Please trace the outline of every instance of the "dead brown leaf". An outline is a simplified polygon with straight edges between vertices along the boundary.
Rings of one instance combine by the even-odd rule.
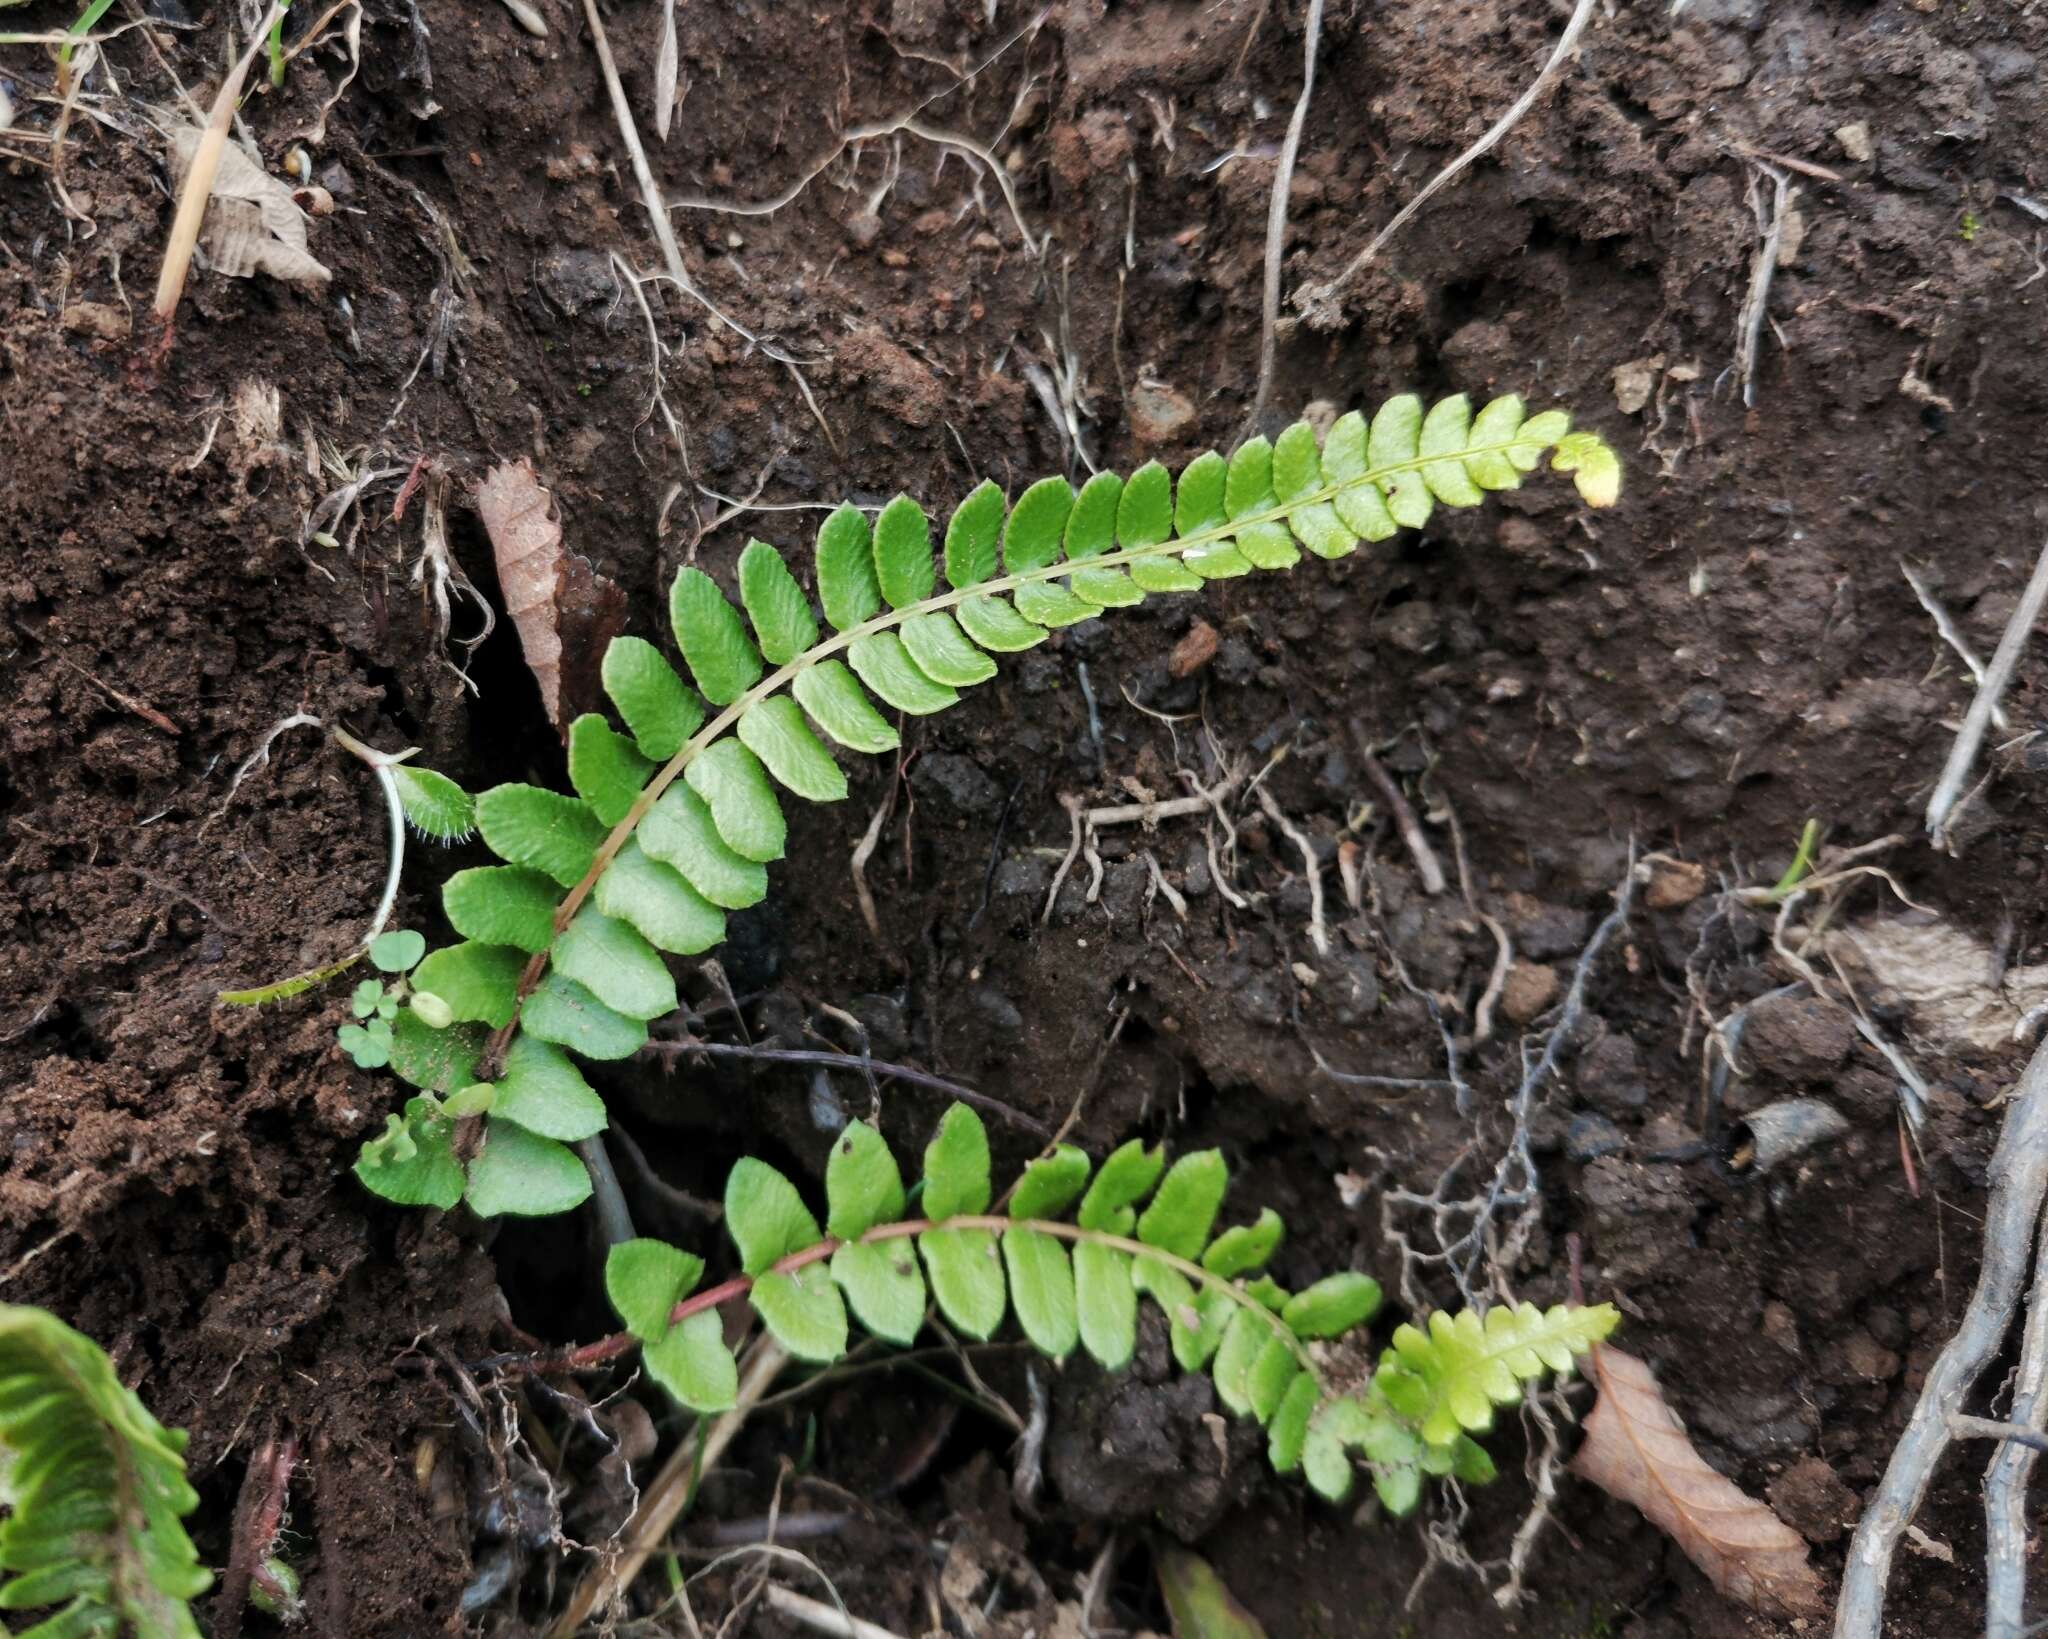
[[[1714,1471],[1699,1455],[1646,1363],[1618,1349],[1602,1345],[1591,1352],[1590,1368],[1599,1396],[1585,1424],[1585,1440],[1570,1466],[1575,1474],[1632,1504],[1673,1539],[1726,1597],[1767,1615],[1783,1618],[1820,1615],[1828,1608],[1821,1579],[1809,1562],[1806,1542],[1763,1504]]]
[[[493,549],[506,611],[518,631],[525,659],[538,684],[549,721],[559,726],[562,646],[555,609],[555,591],[563,557],[562,530],[548,491],[542,486],[528,459],[500,464],[487,472],[476,494],[477,507]]]
[[[562,526],[551,497],[525,458],[492,468],[479,486],[475,501],[493,547],[506,611],[518,631],[526,661],[539,686],[549,721],[562,730],[581,712],[604,707],[600,666],[607,647],[626,625],[624,592],[582,557],[564,549]]]
[[[316,289],[328,283],[332,273],[308,251],[307,217],[294,200],[290,187],[258,166],[231,141],[222,150],[203,226],[208,258],[215,273],[238,278],[264,273],[290,284]],[[181,185],[204,135],[199,127],[182,126],[172,136],[173,168]]]

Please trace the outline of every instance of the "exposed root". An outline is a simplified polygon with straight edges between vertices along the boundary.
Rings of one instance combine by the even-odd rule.
[[[1835,1639],[1878,1639],[1893,1555],[1923,1502],[1936,1468],[1955,1434],[1951,1423],[1982,1370],[2001,1348],[2018,1303],[2048,1190],[2048,1043],[2034,1053],[2008,1103],[2004,1126],[1987,1174],[1990,1190],[1985,1210],[1984,1250],[1979,1279],[1957,1330],[1934,1363],[1880,1483],[1865,1507],[1849,1548],[1834,1629]]]
[[[1321,867],[1312,841],[1283,811],[1268,789],[1260,787],[1258,797],[1262,808],[1277,829],[1292,842],[1301,856],[1310,891],[1311,910],[1308,930],[1311,943],[1318,955],[1327,956],[1332,949],[1327,927]]]
[[[1767,314],[1769,292],[1777,266],[1787,216],[1798,193],[1785,172],[1770,164],[1753,160],[1754,172],[1769,178],[1773,185],[1772,205],[1766,214],[1752,175],[1751,204],[1756,214],[1760,241],[1753,259],[1748,292],[1737,319],[1737,347],[1736,368],[1745,406],[1753,405],[1756,364],[1762,328]]]
[[[2022,593],[1972,703],[1926,810],[1926,825],[1933,846],[1953,853],[1952,828],[1963,787],[1974,765],[1993,714],[2048,600],[2048,542],[2044,542],[2027,586]]]
[[[1276,355],[1282,272],[1292,175],[1314,88],[1318,47],[1323,13],[1323,0],[1309,0],[1305,24],[1303,82],[1277,158],[1268,211],[1258,375],[1254,399],[1243,428],[1247,438],[1256,432],[1270,395]],[[1244,50],[1248,52],[1264,12],[1263,6],[1246,37]]]
[[[1494,147],[1526,116],[1555,78],[1575,47],[1592,14],[1595,0],[1579,0],[1546,63],[1526,90],[1492,127],[1427,183],[1334,279],[1298,290],[1293,301],[1308,323],[1317,329],[1336,328],[1343,322],[1337,298],[1378,254],[1385,244],[1428,200]]]

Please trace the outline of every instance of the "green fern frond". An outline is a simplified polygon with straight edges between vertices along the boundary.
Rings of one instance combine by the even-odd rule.
[[[0,1304],[0,1510],[0,1610],[57,1608],[20,1639],[66,1639],[70,1635],[130,1634],[139,1639],[198,1639],[188,1604],[212,1583],[180,1521],[199,1500],[184,1476],[184,1433],[163,1428],[118,1379],[105,1353],[91,1340],[38,1309]]]
[[[1209,1374],[1226,1409],[1267,1428],[1270,1461],[1283,1474],[1301,1470],[1318,1493],[1340,1501],[1351,1488],[1355,1453],[1365,1458],[1382,1501],[1397,1514],[1413,1508],[1425,1476],[1450,1474],[1481,1484],[1494,1472],[1484,1451],[1457,1430],[1443,1439],[1374,1385],[1361,1394],[1333,1394],[1313,1342],[1346,1336],[1377,1313],[1381,1289],[1368,1275],[1340,1272],[1293,1295],[1260,1273],[1285,1235],[1277,1213],[1216,1232],[1229,1172],[1218,1150],[1195,1152],[1166,1167],[1161,1152],[1128,1143],[1095,1171],[1084,1153],[1065,1145],[1028,1165],[1002,1214],[993,1216],[989,1140],[977,1114],[954,1104],[923,1154],[922,1218],[903,1219],[908,1193],[892,1152],[873,1128],[855,1121],[835,1141],[826,1167],[824,1228],[789,1178],[754,1158],[737,1162],[725,1186],[725,1220],[742,1272],[702,1291],[703,1259],[654,1239],[629,1242],[610,1251],[605,1284],[626,1333],[575,1352],[574,1364],[593,1364],[639,1345],[648,1374],[689,1410],[712,1414],[734,1406],[738,1376],[717,1307],[744,1294],[771,1335],[796,1359],[826,1365],[845,1356],[854,1327],[899,1346],[912,1344],[932,1303],[953,1329],[985,1341],[1012,1315],[1033,1347],[1058,1360],[1081,1350],[1112,1371],[1133,1357],[1141,1298],[1160,1309],[1182,1369]],[[1521,1374],[1559,1369],[1613,1326],[1612,1309],[1540,1312],[1492,1354]],[[1483,1349],[1434,1346],[1435,1335],[1502,1339],[1501,1329],[1467,1315],[1437,1316],[1402,1356],[1433,1383],[1463,1382]]]
[[[931,520],[915,501],[898,495],[874,519],[843,505],[820,526],[811,570],[823,625],[795,574],[772,546],[750,541],[739,562],[737,607],[701,569],[684,568],[671,588],[670,622],[690,683],[641,638],[615,639],[603,660],[602,680],[626,732],[588,714],[569,729],[571,796],[516,783],[481,792],[473,811],[484,842],[506,865],[459,872],[444,887],[445,914],[465,943],[431,955],[419,983],[451,1004],[459,1042],[437,1055],[392,1052],[392,1066],[416,1085],[443,1092],[457,1063],[491,1065],[514,1039],[532,1039],[594,1059],[623,1059],[646,1043],[646,1023],[676,1005],[660,953],[696,955],[723,941],[726,913],[759,902],[788,836],[777,788],[816,803],[844,798],[848,784],[829,745],[867,754],[893,749],[898,737],[876,704],[914,715],[941,711],[997,672],[993,655],[1030,648],[1055,628],[1211,580],[1294,566],[1303,551],[1331,559],[1518,484],[1549,455],[1596,507],[1616,499],[1620,466],[1597,434],[1573,431],[1563,410],[1527,415],[1519,397],[1499,397],[1474,414],[1462,394],[1427,407],[1410,394],[1338,419],[1320,440],[1308,424],[1189,462],[1176,480],[1155,461],[1128,476],[1096,474],[1078,493],[1061,477],[1034,482],[1011,504],[986,481],[959,503],[935,552]],[[377,1139],[357,1171],[379,1193],[418,1194],[416,1168],[380,1184],[397,1149]],[[415,1142],[432,1139],[439,1104],[429,1098]],[[515,1144],[556,1142],[528,1124]],[[510,1117],[492,1116],[483,1156]],[[435,1167],[435,1199],[448,1195],[447,1170]]]
[[[1494,1407],[1519,1401],[1524,1381],[1571,1371],[1573,1359],[1606,1337],[1620,1319],[1611,1305],[1584,1307],[1557,1305],[1546,1311],[1525,1303],[1429,1317],[1427,1332],[1411,1324],[1398,1328],[1374,1378],[1374,1390],[1416,1427],[1430,1447],[1450,1447],[1464,1432],[1487,1432],[1492,1426]]]

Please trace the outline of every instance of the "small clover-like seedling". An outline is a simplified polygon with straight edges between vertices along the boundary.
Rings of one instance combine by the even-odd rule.
[[[388,984],[371,978],[360,981],[351,994],[350,1009],[358,1023],[345,1023],[337,1028],[337,1042],[359,1068],[373,1069],[395,1064],[410,1078],[406,1065],[419,1059],[419,1033],[445,1031],[453,1021],[453,1009],[443,997],[418,985],[418,971],[425,953],[425,938],[413,930],[393,930],[379,935],[367,948],[372,964],[393,977]]]

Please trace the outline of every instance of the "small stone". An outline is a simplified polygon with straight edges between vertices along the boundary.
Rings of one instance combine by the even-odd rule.
[[[1641,1110],[1647,1103],[1648,1093],[1643,1076],[1639,1050],[1631,1037],[1616,1034],[1604,1036],[1585,1051],[1579,1062],[1576,1078],[1579,1097],[1584,1103],[1611,1117],[1625,1116]]]
[[[1612,385],[1618,408],[1622,414],[1632,415],[1641,411],[1648,403],[1667,362],[1664,354],[1624,362],[1612,370]]]
[[[1765,1304],[1762,1312],[1760,1328],[1762,1335],[1787,1355],[1797,1358],[1803,1354],[1796,1318],[1789,1305],[1773,1299]]]
[[[599,166],[594,148],[589,144],[581,142],[571,142],[563,154],[549,157],[544,163],[545,174],[552,180],[565,181],[597,174]]]
[[[1186,633],[1176,644],[1168,660],[1168,672],[1174,679],[1184,679],[1204,669],[1215,656],[1220,642],[1215,627],[1197,617]]]
[[[1831,1075],[1849,1054],[1857,1037],[1852,1017],[1840,1004],[1810,995],[1789,994],[1764,997],[1747,1008],[1738,1057],[1748,1069],[1774,1074],[1792,1083],[1823,1079]]]
[[[974,1010],[994,1034],[1011,1037],[1021,1035],[1024,1028],[1023,1016],[1016,1005],[998,991],[987,987],[976,987],[970,994],[969,1001]]]
[[[1855,163],[1868,163],[1875,157],[1871,129],[1867,122],[1857,121],[1837,128],[1833,134],[1845,155]]]
[[[1506,1017],[1518,1024],[1528,1024],[1545,1011],[1555,1000],[1561,988],[1557,973],[1547,965],[1517,961],[1510,964],[1501,993],[1501,1008]]]
[[[872,248],[880,235],[882,224],[878,215],[869,211],[865,211],[851,218],[845,225],[844,231],[847,238],[857,249],[866,250]]]
[[[1428,655],[1438,646],[1442,637],[1442,622],[1434,606],[1425,600],[1412,600],[1397,605],[1378,622],[1379,635],[1391,646],[1418,657]]]
[[[927,754],[912,765],[911,782],[922,796],[938,795],[956,814],[965,817],[993,815],[1001,806],[1003,791],[972,759],[956,753]]]
[[[1565,1154],[1569,1160],[1584,1163],[1617,1153],[1625,1147],[1626,1139],[1618,1127],[1604,1116],[1590,1113],[1582,1113],[1569,1119],[1565,1136]]]
[[[1766,1494],[1776,1514],[1813,1544],[1824,1545],[1837,1541],[1857,1519],[1861,1507],[1856,1495],[1821,1457],[1807,1456],[1797,1461],[1767,1487]]]
[[[1170,444],[1184,435],[1196,420],[1196,408],[1183,394],[1166,384],[1140,381],[1131,391],[1126,406],[1127,420],[1134,438],[1141,445],[1157,447]]]
[[[1705,867],[1697,863],[1672,860],[1659,860],[1653,864],[1651,878],[1645,889],[1645,903],[1653,910],[1678,909],[1698,898],[1705,888],[1707,879]]]
[[[1548,904],[1522,893],[1510,893],[1505,900],[1506,920],[1517,951],[1529,959],[1549,960],[1576,955],[1583,947],[1589,934],[1590,918],[1586,912]]]
[[[1842,1346],[1843,1360],[1850,1372],[1861,1378],[1877,1382],[1887,1382],[1897,1374],[1901,1366],[1899,1354],[1885,1348],[1865,1330],[1856,1330],[1846,1338]]]
[[[557,247],[542,255],[535,274],[541,293],[560,312],[572,316],[589,311],[609,302],[617,295],[618,285],[605,254],[592,250]]]
[[[1043,858],[1033,855],[1014,855],[1001,862],[994,879],[993,890],[996,895],[1004,897],[1022,897],[1034,900],[1042,899],[1050,885],[1050,866]]]
[[[62,316],[63,327],[70,333],[110,341],[125,339],[130,334],[131,323],[127,314],[121,309],[108,304],[93,302],[78,302],[65,307]]]

